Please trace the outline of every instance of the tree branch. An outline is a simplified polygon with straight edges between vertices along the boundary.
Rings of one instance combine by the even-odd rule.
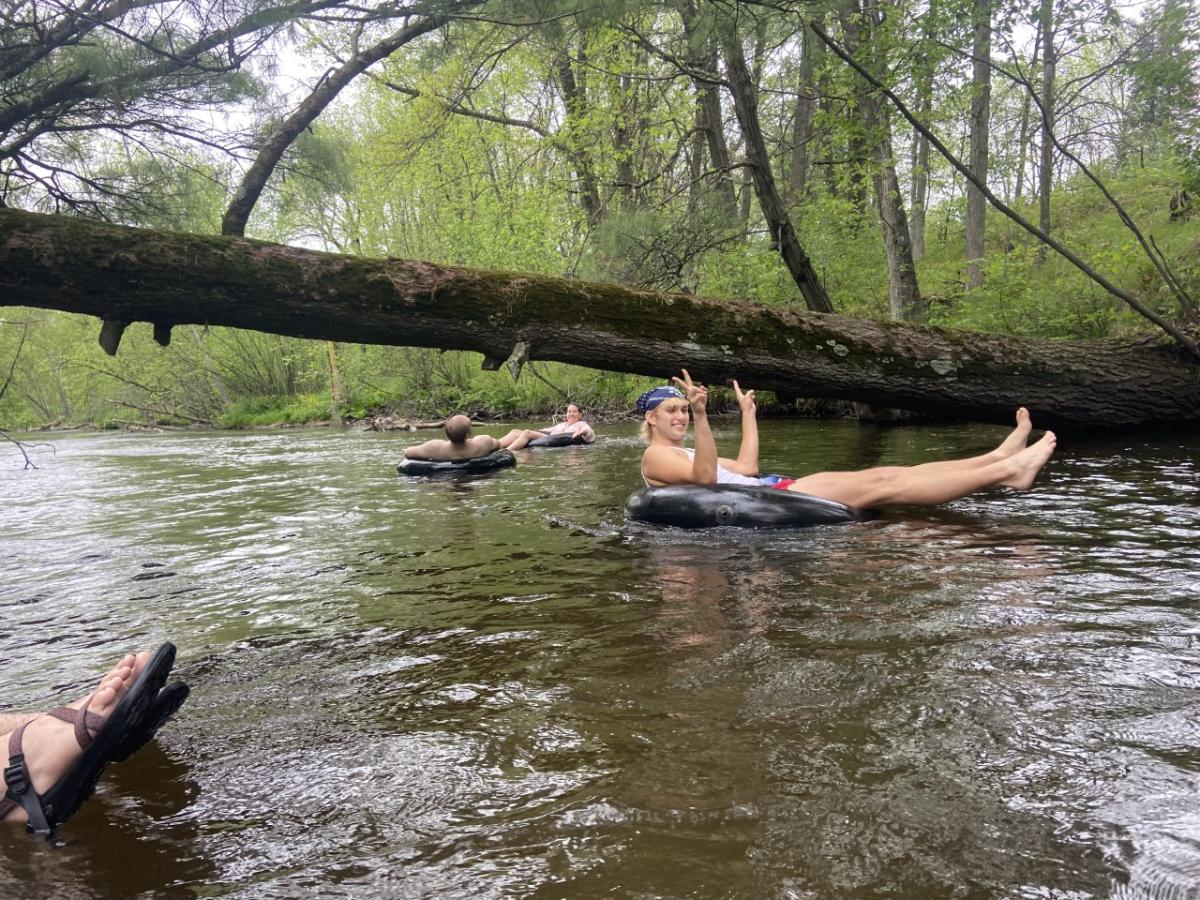
[[[326,75],[303,102],[283,121],[267,139],[244,177],[226,211],[222,223],[222,234],[243,235],[250,215],[271,175],[283,154],[301,132],[312,123],[352,80],[367,69],[416,38],[440,27],[449,21],[449,14],[439,14],[402,27],[368,49],[358,52],[335,71]],[[477,5],[483,0],[464,0],[453,8],[457,11]]]

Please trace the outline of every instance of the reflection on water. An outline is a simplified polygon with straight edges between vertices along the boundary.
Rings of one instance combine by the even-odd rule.
[[[794,532],[675,532],[623,522],[620,504],[637,483],[638,441],[629,427],[593,447],[523,453],[518,469],[471,481],[405,480],[392,473],[409,435],[298,433],[67,437],[29,473],[13,458],[0,471],[4,551],[0,564],[0,695],[6,708],[38,707],[85,688],[125,648],[174,639],[193,698],[160,743],[110,773],[97,796],[63,831],[59,849],[0,832],[0,879],[30,896],[398,896],[1177,897],[1200,884],[1199,744],[1200,620],[1194,584],[1200,567],[1200,455],[1185,438],[1066,440],[1036,488],[1023,496],[998,492],[938,509],[897,511],[869,524]],[[983,427],[873,429],[837,423],[763,423],[764,468],[789,473],[919,461],[986,450],[1003,432]]]

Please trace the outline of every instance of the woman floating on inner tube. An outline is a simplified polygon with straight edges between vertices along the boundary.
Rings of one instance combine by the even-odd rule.
[[[522,449],[532,442],[543,438],[566,435],[582,443],[593,443],[595,439],[594,431],[588,423],[584,421],[579,406],[572,402],[566,406],[564,421],[544,430],[514,429],[499,439],[499,446],[504,449],[517,450]]]
[[[694,384],[687,370],[671,380],[683,389],[668,385],[644,392],[636,404],[645,417],[641,432],[649,445],[642,456],[641,472],[647,486],[731,484],[767,487],[810,494],[862,510],[888,505],[937,505],[995,485],[1027,490],[1056,447],[1055,433],[1049,431],[1033,445],[1025,446],[1032,427],[1028,411],[1021,407],[1016,414],[1017,427],[994,451],[972,458],[905,466],[878,467],[848,472],[822,472],[799,478],[759,477],[756,408],[753,390],[743,392],[735,380],[733,386],[741,411],[742,436],[738,459],[719,458],[706,414],[707,391],[703,385]],[[689,407],[695,418],[695,450],[683,447],[689,425]]]

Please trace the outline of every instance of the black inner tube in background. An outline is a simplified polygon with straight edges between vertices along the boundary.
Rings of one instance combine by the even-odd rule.
[[[625,511],[628,518],[653,524],[687,528],[730,526],[748,528],[780,528],[843,524],[875,518],[874,510],[860,510],[829,500],[802,493],[767,487],[732,485],[672,485],[642,489],[626,499]]]
[[[516,466],[516,458],[509,450],[502,449],[484,456],[470,459],[447,461],[404,458],[397,466],[398,474],[413,476],[466,474],[477,474]]]
[[[524,446],[527,448],[537,448],[544,449],[555,448],[578,445],[585,445],[590,443],[578,435],[568,434],[549,435],[531,440]]]

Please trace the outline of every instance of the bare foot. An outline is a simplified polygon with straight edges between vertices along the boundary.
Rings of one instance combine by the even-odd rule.
[[[83,753],[75,737],[73,725],[50,716],[39,716],[29,723],[22,736],[22,748],[33,789],[40,795],[50,789]],[[138,659],[129,654],[102,678],[91,698],[88,712],[107,717],[121,700],[134,680]],[[9,766],[9,738],[5,734],[0,740],[0,770]],[[4,821],[23,823],[27,821],[25,809],[19,806],[9,812]],[[79,709],[89,698],[85,697],[70,705]],[[141,666],[145,667],[146,659],[141,659]]]
[[[1056,435],[1048,430],[1040,440],[1011,457],[1009,462],[1015,466],[1015,474],[999,483],[1019,490],[1026,490],[1030,488],[1038,473],[1054,452],[1056,445]]]
[[[1026,408],[1022,407],[1016,411],[1016,427],[998,447],[996,451],[1003,459],[1020,452],[1025,447],[1032,428],[1032,424],[1030,414]]]
[[[110,675],[118,674],[118,670],[125,669],[122,680],[127,689],[144,669],[150,658],[150,653],[142,652],[135,656],[131,655],[124,658],[115,666]],[[4,736],[38,717],[41,713],[31,712],[22,713],[6,713],[0,714],[0,736]],[[72,708],[80,709],[90,694],[68,705]]]
[[[102,680],[102,685],[115,678],[119,680],[123,691],[128,689],[144,668],[149,658],[148,652],[143,652],[136,655],[130,654],[121,659],[110,672],[106,674]],[[89,694],[67,705],[72,708],[79,709],[93,695]],[[97,712],[95,700],[89,707],[89,712]]]

